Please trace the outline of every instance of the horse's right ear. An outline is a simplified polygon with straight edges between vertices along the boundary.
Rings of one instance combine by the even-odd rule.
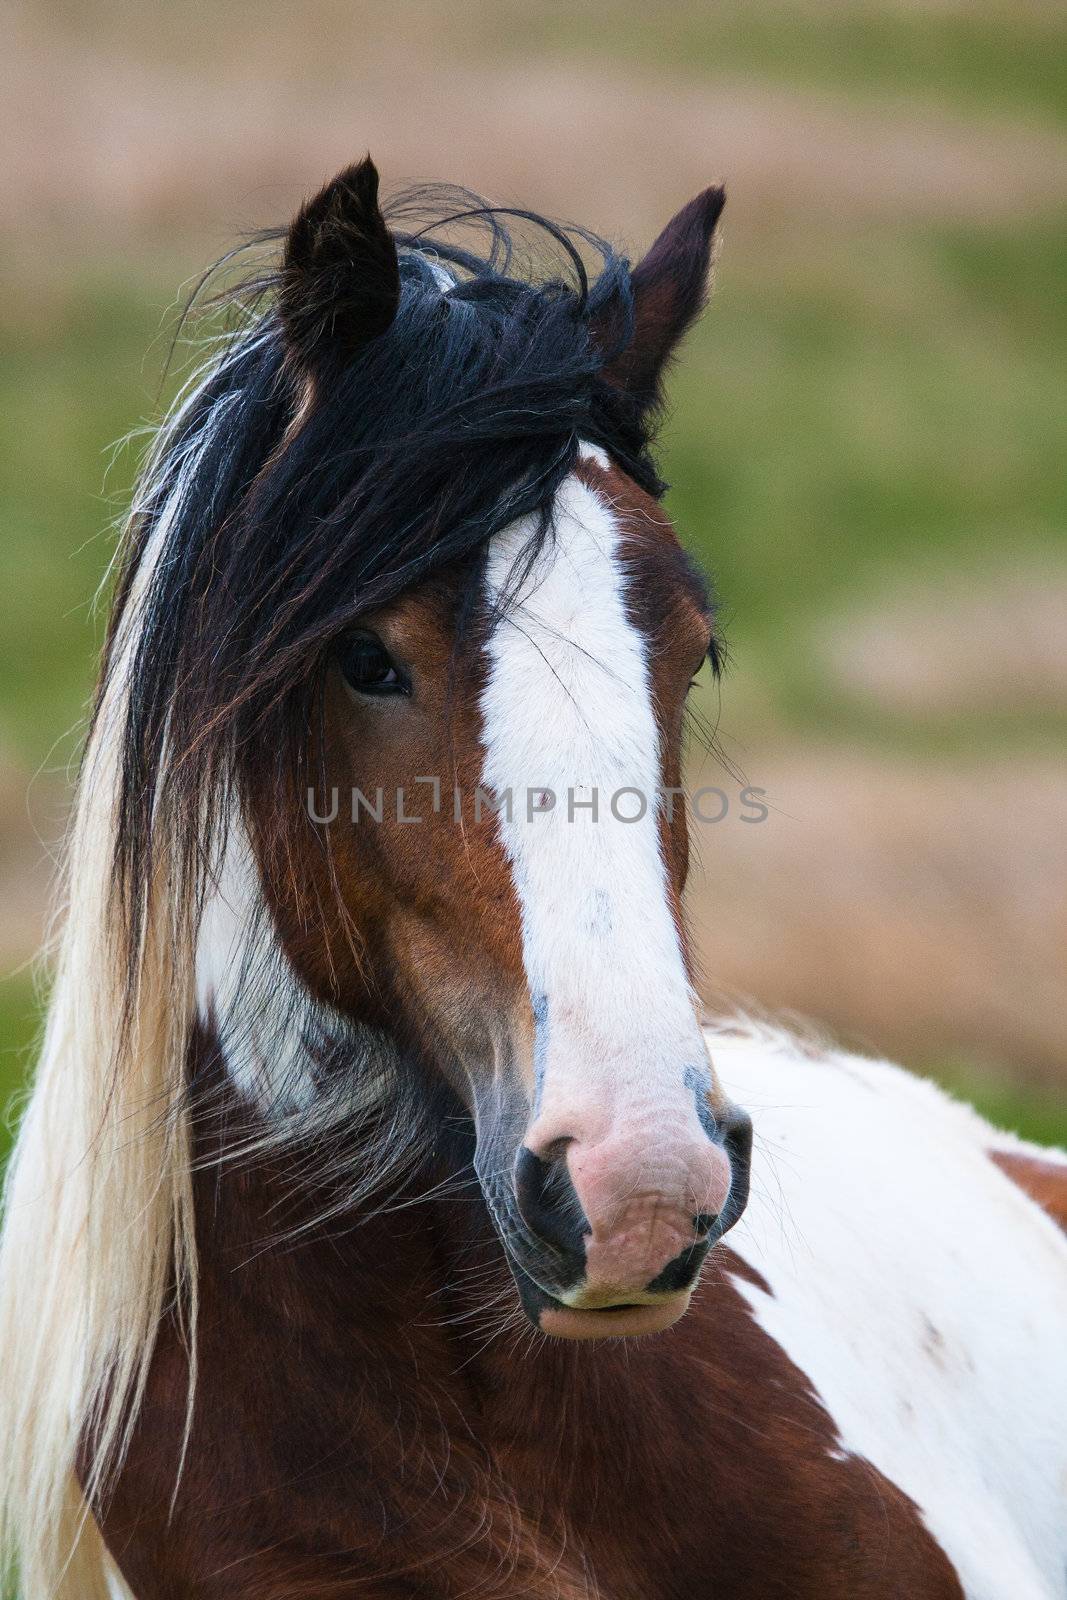
[[[313,375],[344,364],[391,325],[399,304],[400,286],[396,247],[378,205],[378,171],[369,157],[343,171],[300,209],[288,231],[277,301],[287,346],[302,369]]]
[[[708,294],[714,233],[726,199],[723,188],[713,185],[685,206],[667,225],[631,274],[632,296],[632,335],[620,351],[610,352],[622,333],[618,313],[608,315],[593,336],[609,356],[602,375],[609,384],[627,392],[642,411],[660,406],[662,378],[682,338],[703,310]]]

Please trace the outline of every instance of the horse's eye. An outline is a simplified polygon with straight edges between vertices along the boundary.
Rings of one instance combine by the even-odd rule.
[[[410,694],[410,683],[379,639],[371,633],[361,633],[348,637],[341,645],[338,656],[339,667],[348,685],[357,692],[371,695]]]

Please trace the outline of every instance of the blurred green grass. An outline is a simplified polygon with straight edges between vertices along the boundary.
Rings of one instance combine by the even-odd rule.
[[[858,100],[901,98],[969,111],[1025,112],[1052,120],[1067,119],[1067,62],[1062,45],[1062,18],[1053,7],[1032,4],[934,7],[870,3],[800,6],[769,0],[746,6],[710,6],[700,0],[671,4],[668,26],[660,10],[610,2],[577,7],[554,0],[534,8],[511,1],[499,9],[494,43],[521,51],[532,47],[569,56],[603,55],[607,37],[613,54],[645,68],[654,66],[681,80],[728,76],[759,77],[789,86],[815,87]]]
[[[19,1093],[33,1064],[33,1049],[39,1035],[41,1011],[39,998],[31,974],[22,971],[17,974],[0,977],[0,1171],[7,1156],[11,1137],[21,1106]]]
[[[95,656],[103,636],[104,617],[95,613],[94,601],[115,546],[115,528],[131,491],[137,450],[118,443],[156,412],[165,347],[159,332],[168,301],[159,282],[146,282],[115,267],[90,273],[80,281],[48,285],[43,305],[23,320],[11,305],[0,331],[0,398],[6,425],[0,436],[0,553],[7,575],[7,619],[0,640],[0,745],[32,769],[64,759],[72,747],[63,737],[80,722],[91,686]]]
[[[675,378],[666,465],[677,524],[717,576],[731,637],[746,666],[764,681],[783,719],[799,733],[836,724],[843,735],[922,747],[987,749],[992,742],[1063,740],[1063,722],[1026,716],[872,721],[836,695],[811,656],[812,620],[843,604],[876,597],[913,569],[979,571],[983,563],[1067,549],[1067,481],[1061,447],[1067,435],[1067,392],[1062,377],[1067,346],[1067,304],[1055,285],[1067,258],[1067,218],[1001,232],[956,226],[867,229],[807,263],[782,250],[782,273],[725,258],[711,312]]]
[[[207,30],[195,0],[173,0],[165,7],[128,0],[52,0],[51,10],[68,35],[101,48],[124,48],[156,62],[177,62],[216,72],[256,29],[267,36],[280,25],[293,72],[315,78],[346,68],[347,49],[382,29],[403,30],[412,38],[445,15],[447,26],[433,29],[434,50],[462,61],[561,57],[598,66],[610,61],[657,73],[669,83],[744,80],[822,92],[858,103],[897,101],[985,116],[1024,116],[1054,124],[1067,118],[1067,58],[1063,50],[1063,10],[1049,0],[941,0],[935,5],[903,0],[816,0],[799,6],[784,0],[756,0],[708,5],[705,0],[668,0],[656,7],[632,0],[590,0],[578,7],[564,0],[502,0],[490,7],[454,0],[448,7],[414,6],[407,18],[388,0],[365,0],[355,15],[344,0],[319,0],[316,29],[287,30],[280,0],[229,0],[217,9]]]

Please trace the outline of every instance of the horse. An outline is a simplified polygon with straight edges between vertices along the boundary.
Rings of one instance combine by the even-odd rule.
[[[259,245],[279,262],[249,272],[229,322],[157,435],[131,513],[67,847],[65,916],[40,1062],[9,1173],[0,1270],[0,1480],[6,1547],[26,1600],[504,1600],[1046,1600],[1063,1595],[1067,1557],[1067,1158],[1001,1134],[928,1082],[753,1016],[708,1021],[697,998],[683,904],[689,850],[681,752],[690,682],[724,656],[710,589],[668,520],[654,454],[668,365],[705,302],[723,190],[711,187],[681,209],[635,266],[593,234],[451,189],[406,191],[384,206],[371,158],[345,170]]]

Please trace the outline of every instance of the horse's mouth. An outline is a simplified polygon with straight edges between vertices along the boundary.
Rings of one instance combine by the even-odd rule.
[[[592,1309],[576,1309],[558,1301],[543,1304],[536,1323],[542,1332],[554,1337],[576,1341],[645,1336],[661,1332],[678,1320],[688,1308],[690,1295],[685,1292],[666,1297],[654,1303],[621,1305]]]
[[[640,1301],[620,1301],[600,1306],[574,1306],[566,1303],[533,1279],[528,1272],[509,1252],[508,1256],[523,1310],[532,1324],[547,1335],[561,1339],[583,1341],[642,1336],[658,1333],[675,1323],[686,1311],[690,1302],[691,1286],[677,1293],[647,1296]]]

